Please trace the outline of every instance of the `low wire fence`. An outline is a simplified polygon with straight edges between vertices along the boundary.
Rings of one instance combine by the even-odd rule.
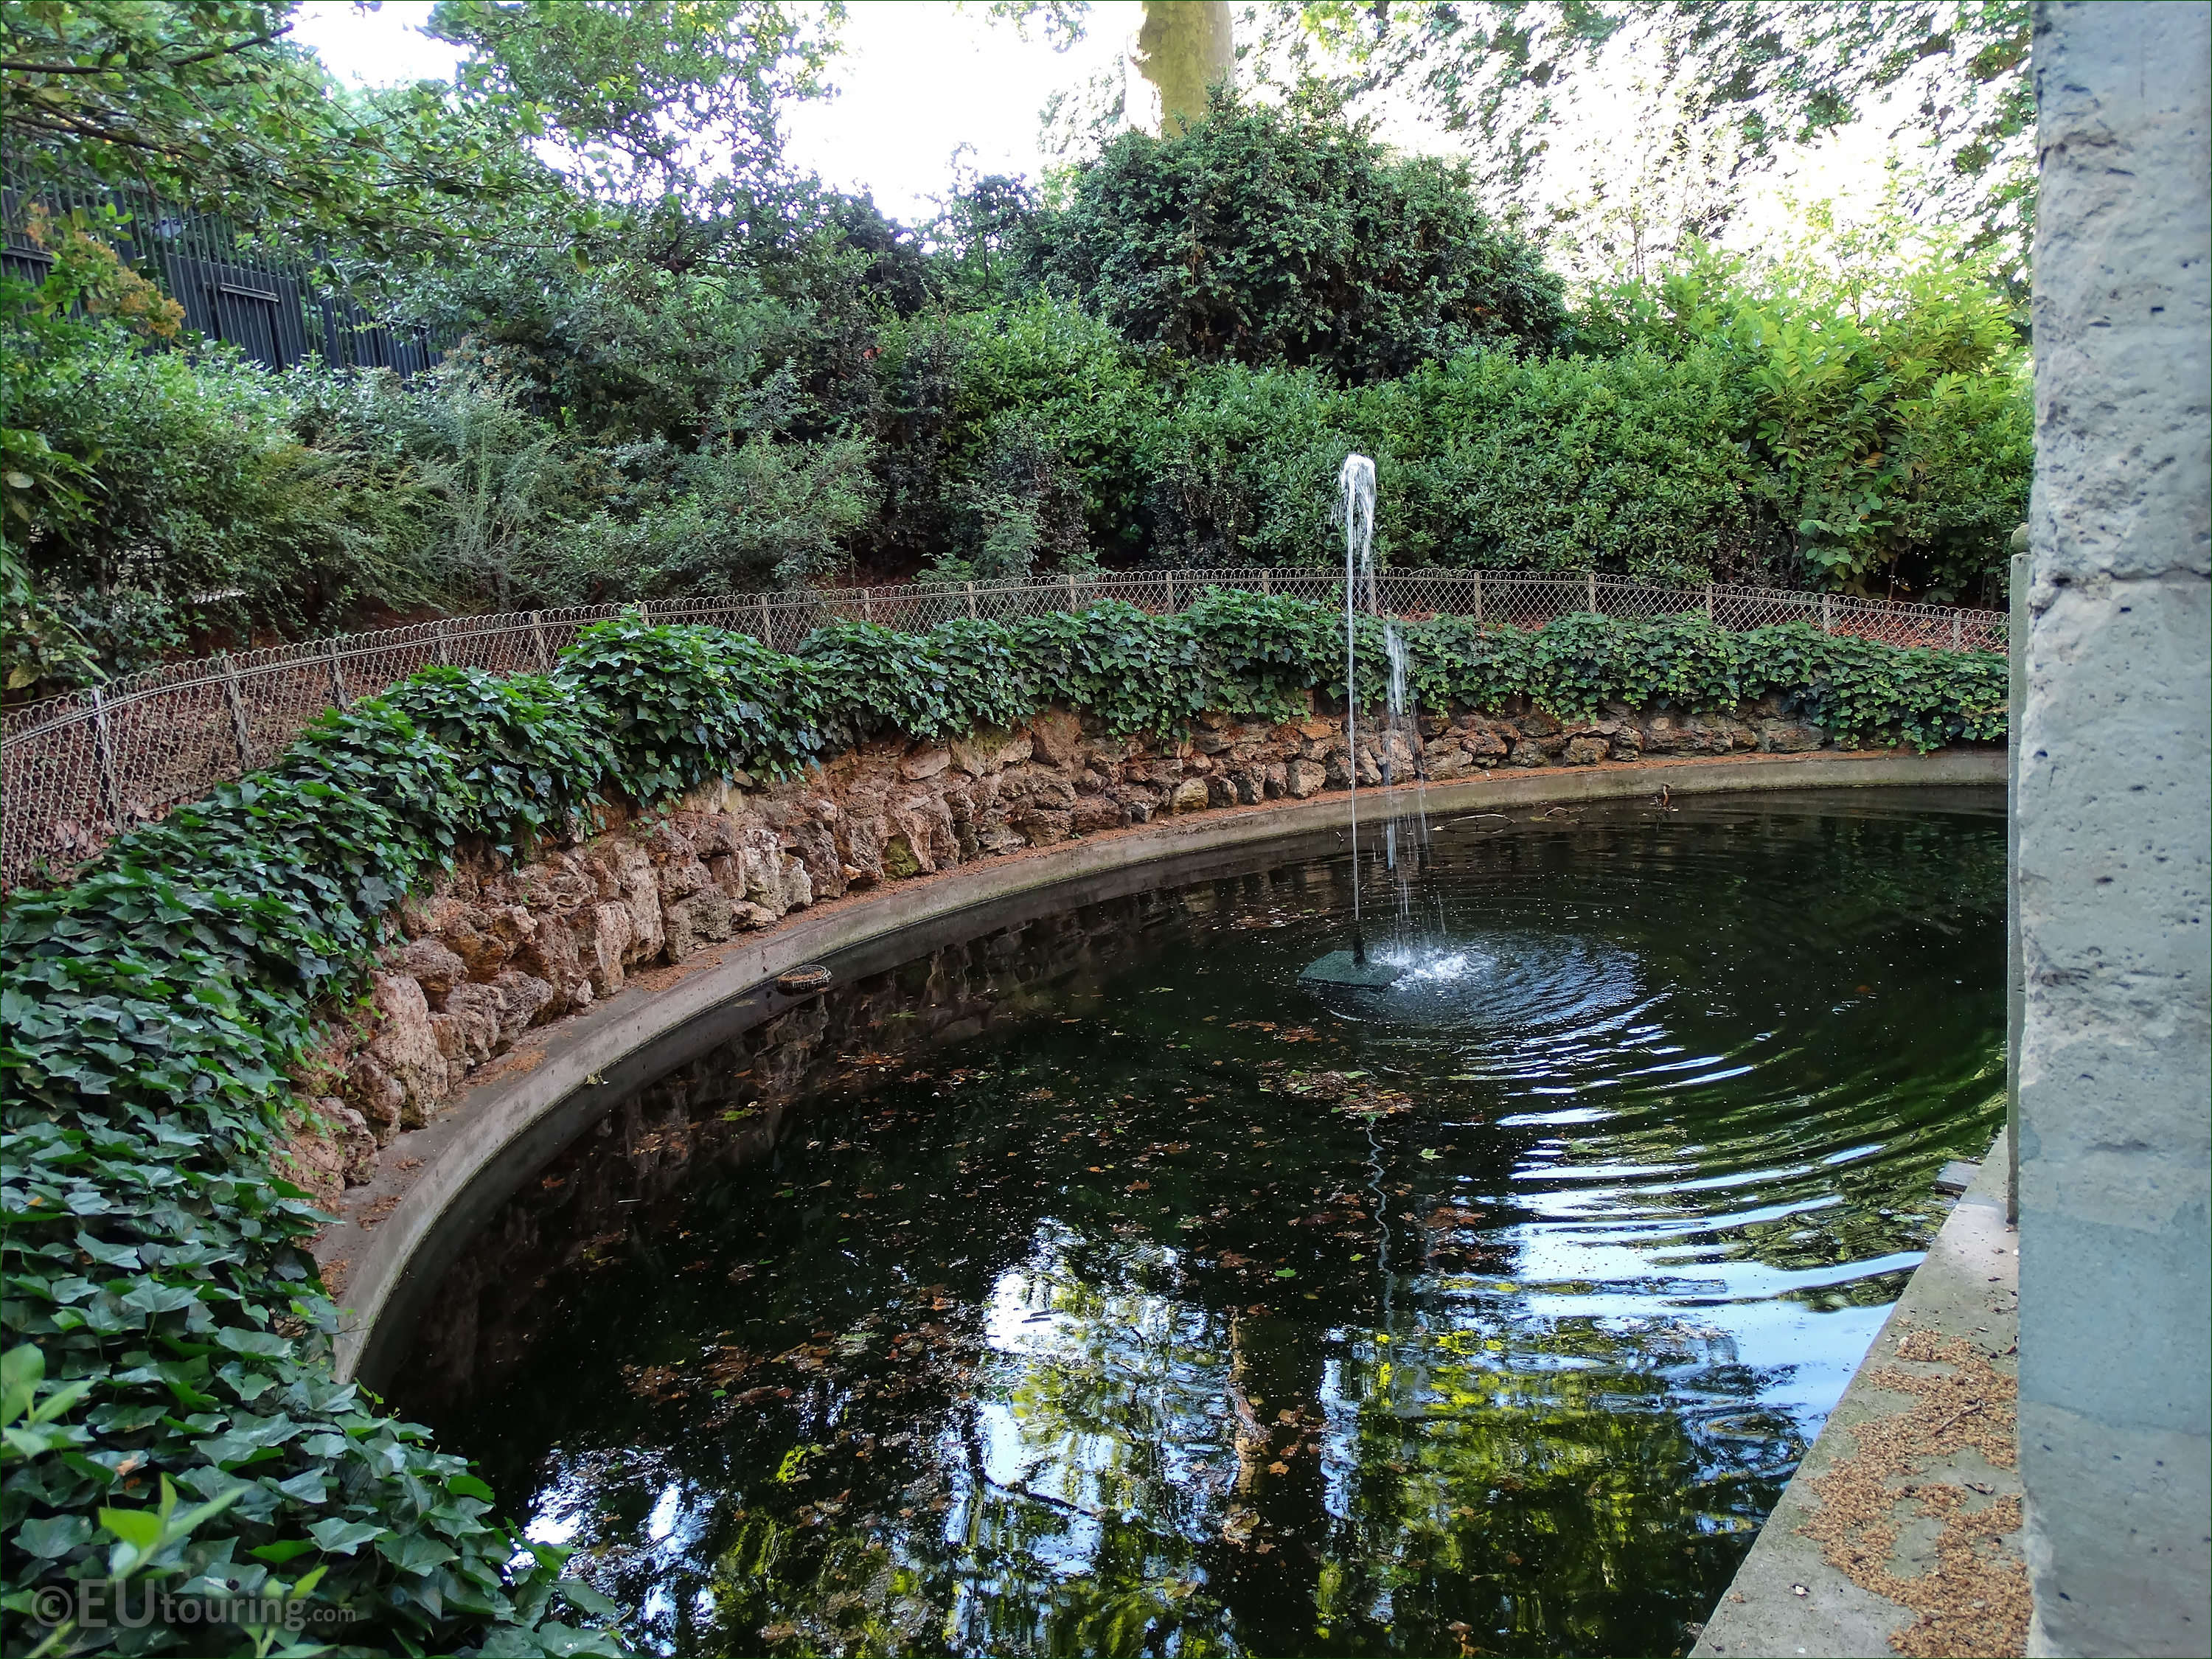
[[[1323,568],[1237,567],[1068,575],[1041,579],[775,592],[471,617],[179,663],[9,712],[0,750],[5,811],[0,811],[0,890],[66,875],[131,823],[149,820],[276,759],[319,714],[380,691],[426,665],[449,664],[506,672],[542,671],[592,623],[638,612],[654,623],[711,623],[788,649],[823,623],[854,618],[916,631],[957,617],[998,620],[1122,600],[1158,615],[1180,611],[1209,587],[1231,587],[1342,605],[1345,581]],[[1376,587],[1378,609],[1400,617],[1445,613],[1534,629],[1572,612],[1633,617],[1697,613],[1734,630],[1795,620],[1893,645],[1953,649],[2004,649],[2008,617],[1999,612],[1735,586],[1656,587],[1598,575],[1542,575],[1459,570],[1381,572]]]

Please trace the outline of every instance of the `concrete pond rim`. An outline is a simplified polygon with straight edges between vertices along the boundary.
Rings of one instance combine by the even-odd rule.
[[[779,928],[730,940],[675,968],[655,970],[592,1008],[537,1029],[488,1066],[430,1124],[398,1138],[381,1152],[372,1181],[347,1193],[342,1217],[321,1235],[315,1253],[343,1312],[333,1359],[337,1376],[378,1386],[398,1364],[447,1267],[514,1193],[593,1123],[640,1087],[821,994],[819,988],[781,989],[776,978],[803,964],[828,963],[837,983],[878,973],[944,946],[1074,907],[1243,872],[1261,848],[1279,857],[1331,851],[1345,842],[1345,801],[1334,794],[1190,815],[970,864],[796,914]],[[1994,748],[1926,754],[1838,752],[1605,765],[1430,784],[1425,803],[1432,822],[1492,811],[1655,798],[1663,783],[1675,798],[1853,788],[2002,785],[2006,755]]]

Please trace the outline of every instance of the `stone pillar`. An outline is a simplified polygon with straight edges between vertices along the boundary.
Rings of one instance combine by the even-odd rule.
[[[1142,22],[1136,37],[1133,62],[1158,100],[1158,117],[1152,129],[1162,137],[1177,137],[1204,115],[1208,86],[1218,81],[1234,81],[1233,22],[1228,0],[1145,0]]]
[[[2203,3],[2041,3],[2033,14],[2041,164],[2034,264],[2037,455],[2030,537],[2033,568],[2018,805],[2017,890],[2026,988],[2020,1071],[2020,1437],[2035,1617],[2028,1651],[2052,1655],[2201,1655],[2212,1650],[2208,1338],[2212,1238],[2209,1234],[2208,827],[2212,827],[2212,608],[2208,608],[2212,218],[2207,95],[2212,10]]]

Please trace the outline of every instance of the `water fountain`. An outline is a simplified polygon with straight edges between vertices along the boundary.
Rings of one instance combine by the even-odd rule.
[[[1340,475],[1340,511],[1346,538],[1345,626],[1346,704],[1346,730],[1352,907],[1350,947],[1321,957],[1301,971],[1301,983],[1373,988],[1391,985],[1402,975],[1403,967],[1370,957],[1366,945],[1361,892],[1363,876],[1359,835],[1357,648],[1358,611],[1363,603],[1370,617],[1380,614],[1372,546],[1376,498],[1376,471],[1370,457],[1348,453]],[[1385,625],[1385,648],[1390,665],[1388,709],[1378,768],[1385,793],[1383,859],[1398,884],[1401,924],[1411,898],[1398,868],[1395,757],[1407,704],[1405,649],[1394,625]],[[1424,814],[1416,844],[1425,850],[1427,835]]]

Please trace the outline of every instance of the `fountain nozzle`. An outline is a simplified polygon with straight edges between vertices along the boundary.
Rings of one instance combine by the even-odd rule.
[[[1352,959],[1356,966],[1365,967],[1369,963],[1362,930],[1356,923],[1352,931]]]

